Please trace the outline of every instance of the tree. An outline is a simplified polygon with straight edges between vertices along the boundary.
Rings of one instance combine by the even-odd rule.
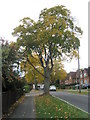
[[[19,60],[18,53],[16,45],[17,44],[13,42],[9,44],[8,42],[2,42],[2,89],[3,91],[7,91],[11,89],[16,90],[16,88],[20,88],[22,86],[23,82],[21,80],[18,70],[18,62]]]
[[[54,65],[53,60],[58,59],[62,60],[63,56],[68,56],[70,57],[72,52],[77,50],[79,48],[80,44],[79,37],[76,35],[80,35],[82,34],[82,30],[74,24],[73,18],[70,14],[70,11],[64,6],[56,6],[49,9],[46,9],[42,10],[40,14],[39,19],[37,22],[35,22],[31,19],[27,17],[28,18],[24,18],[20,21],[21,23],[19,26],[14,29],[13,35],[17,36],[17,42],[20,47],[22,46],[24,49],[23,54],[30,65],[32,65],[34,69],[38,71],[39,75],[40,73],[35,67],[29,59],[29,55],[31,55],[33,58],[34,60],[34,54],[36,54],[44,71],[44,74],[42,75],[44,78],[44,93],[47,94],[49,93],[50,77],[51,71],[52,73],[53,67]]]
[[[54,65],[51,75],[51,80],[54,84],[56,81],[57,80],[64,80],[66,78],[67,74],[65,70],[64,71],[64,66],[61,62],[61,61],[54,60],[56,61],[54,61]]]
[[[37,74],[39,73],[32,67],[32,65],[31,65],[26,61],[22,61],[20,65],[21,66],[21,70],[24,71],[25,75],[25,78],[27,82],[27,83],[31,84],[29,83],[34,83],[37,89],[37,83],[42,83],[44,79],[42,75],[41,74]],[[42,67],[41,67],[39,62],[40,62],[37,56],[36,54],[34,58],[36,59],[32,60],[34,59],[30,56],[29,55],[29,59],[32,63],[33,64],[36,66],[36,67],[40,72],[41,73],[43,74],[43,70]]]

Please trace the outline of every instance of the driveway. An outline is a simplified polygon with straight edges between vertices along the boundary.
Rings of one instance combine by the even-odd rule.
[[[62,92],[61,91],[57,92],[50,92],[50,94],[59,98],[66,101],[75,106],[87,112],[88,112],[88,95],[79,95],[66,92]]]

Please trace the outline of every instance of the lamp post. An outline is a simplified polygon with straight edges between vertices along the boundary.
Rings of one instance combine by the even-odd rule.
[[[79,47],[78,49],[78,72],[79,84],[79,93],[81,93],[81,89],[80,78],[80,66],[79,53]]]

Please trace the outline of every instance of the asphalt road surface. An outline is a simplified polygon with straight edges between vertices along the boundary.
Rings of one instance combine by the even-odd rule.
[[[50,94],[55,96],[70,103],[71,104],[87,112],[88,112],[88,95],[81,95],[73,94],[65,92],[50,92]]]

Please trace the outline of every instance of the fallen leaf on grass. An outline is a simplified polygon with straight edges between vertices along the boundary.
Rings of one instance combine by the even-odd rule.
[[[66,114],[67,114],[67,112],[63,112]]]
[[[61,108],[57,111],[61,111],[62,109]]]
[[[33,113],[35,110],[36,109],[33,109]]]
[[[47,112],[43,113],[46,114],[46,113]]]

